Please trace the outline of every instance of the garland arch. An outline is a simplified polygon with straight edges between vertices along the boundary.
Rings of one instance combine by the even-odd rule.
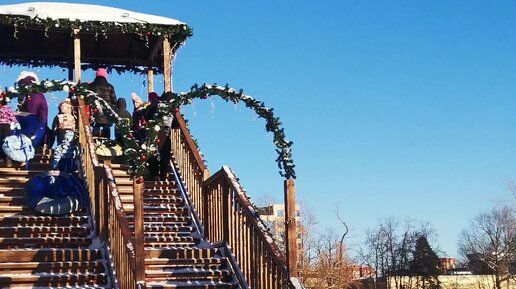
[[[33,93],[43,93],[57,91],[65,91],[71,94],[72,99],[79,97],[84,100],[86,105],[90,105],[95,109],[109,113],[116,121],[117,128],[124,137],[124,153],[127,157],[126,161],[129,175],[140,180],[145,173],[147,165],[147,158],[159,156],[157,145],[158,133],[174,112],[179,111],[179,106],[191,104],[193,99],[206,99],[211,96],[218,96],[225,101],[237,104],[241,101],[249,108],[255,111],[258,116],[266,120],[265,130],[273,134],[273,140],[278,156],[276,160],[280,175],[288,179],[296,179],[291,149],[293,142],[286,140],[284,130],[281,126],[280,119],[274,115],[273,108],[267,108],[263,102],[244,94],[242,90],[237,91],[227,85],[223,86],[204,84],[200,86],[195,83],[187,93],[173,93],[173,99],[166,103],[160,102],[156,118],[148,121],[145,125],[146,137],[143,143],[139,143],[134,137],[128,123],[121,118],[104,100],[88,89],[88,85],[84,83],[77,84],[69,81],[44,80],[38,83],[16,89],[12,87],[0,93],[0,101],[10,100],[22,94],[27,95]]]

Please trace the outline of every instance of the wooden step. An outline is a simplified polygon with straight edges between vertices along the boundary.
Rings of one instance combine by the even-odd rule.
[[[27,183],[29,179],[28,177],[14,176],[12,177],[0,177],[0,185],[6,187],[12,187],[10,186],[16,187],[23,186]]]
[[[8,195],[23,196],[24,194],[25,188],[25,184],[20,184],[20,185],[8,187],[4,186],[0,186],[0,193],[5,194],[3,195]]]
[[[146,232],[144,239],[145,243],[159,243],[186,244],[184,243],[189,244],[195,245],[199,240],[193,237],[189,236],[166,235],[162,233],[158,234],[160,235],[148,234]]]
[[[151,197],[152,196],[170,196],[168,195],[175,196],[180,196],[180,194],[179,190],[175,187],[163,187],[159,188],[145,188],[142,195]],[[132,196],[133,194],[133,187],[131,186],[117,186],[118,190],[121,195],[128,195]]]
[[[182,205],[185,203],[184,202],[183,198],[178,197],[174,196],[159,195],[153,196],[149,196],[144,192],[143,196],[143,200],[144,204],[153,205],[159,205],[164,203],[167,204]]]
[[[0,237],[43,237],[47,238],[52,237],[87,237],[90,232],[90,228],[85,226],[32,226],[28,227],[19,226],[15,227],[0,227]]]
[[[190,215],[185,215],[169,214],[165,213],[163,214],[148,214],[144,215],[144,221],[145,223],[152,222],[162,222],[166,223],[171,222],[171,223],[180,222],[184,222],[191,223],[191,219]],[[127,219],[131,221],[133,220],[134,216],[135,215],[129,214],[127,214]]]
[[[185,214],[189,213],[189,209],[185,207],[166,204],[162,204],[160,205],[144,205],[144,214],[155,214],[170,213],[172,212],[176,214]],[[124,210],[128,213],[132,213],[134,210],[134,205],[130,203],[125,203],[124,206]],[[0,206],[0,210],[1,212],[1,208]]]
[[[149,223],[144,223],[144,231],[147,233],[165,233],[163,232],[172,233],[189,233],[193,231],[193,228],[187,225],[166,225],[159,223],[147,224]],[[130,228],[134,228],[134,226],[130,224]]]
[[[23,177],[32,176],[47,172],[48,171],[38,170],[22,170],[15,168],[0,168],[0,176],[1,178],[10,177],[18,177],[16,176]]]
[[[195,258],[210,258],[216,256],[217,250],[212,248],[208,248],[184,247],[179,247],[157,248],[151,248],[145,247],[145,259],[156,258],[162,258],[179,259],[184,258],[188,259]]]
[[[106,271],[105,265],[103,261],[70,261],[66,262],[25,262],[21,263],[17,262],[8,262],[0,263],[0,275],[15,274],[40,273],[46,272],[51,273],[66,273],[64,272],[73,273],[102,273]]]
[[[0,286],[16,284],[21,285],[44,286],[56,286],[79,285],[83,285],[106,284],[108,279],[107,274],[101,273],[35,273],[31,274],[22,274],[0,275]]]
[[[0,206],[18,206],[23,205],[27,202],[26,201],[23,195],[10,195],[0,194]]]
[[[187,258],[179,259],[157,258],[150,258],[145,260],[146,269],[152,270],[156,270],[168,268],[195,268],[216,269],[223,268],[227,266],[227,260],[224,258]]]
[[[182,280],[188,280],[192,281],[197,280],[203,281],[202,280],[228,279],[231,275],[231,271],[224,269],[213,269],[191,268],[162,268],[164,269],[152,270],[146,270],[145,273],[146,279],[150,279],[154,281],[158,281],[159,280],[163,281]]]
[[[5,238],[0,238],[0,248],[4,249],[11,248],[32,248],[55,247],[60,248],[64,247],[71,248],[78,248],[88,246],[92,243],[90,238],[71,237],[33,237],[29,238],[23,237],[11,238],[7,238],[3,237]]]
[[[51,163],[51,159],[45,160],[34,160],[34,159],[29,161],[28,168],[30,170],[37,170],[48,171],[52,169]],[[19,163],[15,162],[13,166],[13,168],[20,170],[27,170],[27,167],[25,163]]]
[[[168,288],[181,289],[227,289],[238,288],[236,284],[231,283],[227,282],[215,281],[191,281],[193,282],[185,281],[180,282],[178,281],[157,281],[147,280],[146,287],[149,289],[164,289]]]
[[[17,225],[24,226],[28,225],[39,226],[50,226],[65,225],[76,226],[81,225],[88,224],[89,221],[89,217],[84,215],[66,216],[48,216],[26,215],[13,215],[9,216],[0,216],[0,226]]]
[[[28,212],[32,212],[32,209],[27,208],[27,206],[23,205],[14,206],[8,205],[0,205],[0,215],[3,215],[3,213],[15,213]]]
[[[83,285],[66,285],[66,287],[60,286],[36,286],[16,284],[13,284],[9,285],[4,285],[0,287],[0,289],[113,289],[113,287],[109,285],[105,284]]]
[[[183,198],[181,198],[175,195],[165,194],[159,193],[154,193],[148,194],[148,192],[144,191],[143,194],[143,200],[144,204],[151,204],[155,205],[158,204],[169,203],[179,205],[183,205],[184,203]],[[132,193],[130,194],[120,194],[120,198],[123,203],[133,202],[134,198],[134,197]]]
[[[60,249],[52,249],[44,248],[42,249],[8,249],[10,250],[2,249],[0,251],[0,260],[7,262],[56,262],[79,261],[89,261],[102,259],[102,254],[100,249],[85,249],[87,248],[77,249],[66,248]]]

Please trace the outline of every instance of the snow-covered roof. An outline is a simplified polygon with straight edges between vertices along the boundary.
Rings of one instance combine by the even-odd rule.
[[[148,23],[162,25],[179,25],[183,23],[175,19],[147,14],[140,13],[122,9],[97,5],[85,4],[54,2],[30,2],[26,3],[5,5],[0,5],[0,14],[7,15],[14,15],[43,18],[50,18],[55,20],[60,19],[87,21],[115,22],[126,23]]]
[[[140,13],[123,9],[96,5],[55,2],[29,2],[20,4],[0,5],[0,40],[10,45],[0,45],[0,65],[19,65],[68,67],[74,56],[72,46],[76,34],[80,40],[82,69],[104,67],[110,70],[127,71],[146,73],[147,69],[151,69],[158,73],[163,72],[163,43],[166,38],[169,42],[172,53],[193,34],[191,30],[186,24],[175,19],[159,16]]]

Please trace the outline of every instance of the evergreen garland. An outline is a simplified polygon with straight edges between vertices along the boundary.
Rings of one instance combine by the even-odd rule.
[[[241,101],[249,108],[253,109],[259,117],[266,120],[266,131],[274,134],[273,140],[278,156],[276,160],[281,176],[287,178],[296,178],[291,152],[293,142],[285,140],[285,134],[279,118],[274,116],[273,109],[265,107],[263,102],[244,94],[242,90],[237,91],[227,85],[223,86],[204,84],[200,86],[196,84],[192,86],[190,92],[185,93],[173,94],[173,99],[169,102],[159,102],[156,117],[146,122],[145,126],[146,138],[140,143],[135,138],[127,122],[122,120],[118,115],[103,99],[98,97],[95,93],[87,89],[87,84],[81,83],[77,84],[67,81],[58,81],[44,80],[39,83],[20,87],[18,89],[10,88],[0,94],[0,103],[6,98],[11,99],[21,94],[26,95],[34,93],[43,93],[51,91],[63,91],[68,92],[72,95],[72,99],[78,96],[94,109],[98,110],[111,116],[116,123],[117,129],[124,138],[123,148],[126,159],[127,171],[130,176],[141,182],[148,166],[147,159],[159,156],[158,147],[159,142],[158,133],[175,113],[179,111],[179,106],[191,104],[193,99],[206,99],[210,96],[218,96],[226,101],[230,101],[236,104]]]
[[[177,25],[168,25],[147,23],[92,21],[85,21],[66,19],[58,19],[33,17],[18,15],[0,15],[0,24],[14,27],[14,38],[17,38],[20,30],[38,28],[43,30],[46,37],[48,37],[48,31],[63,32],[71,32],[77,29],[83,34],[93,34],[97,38],[108,38],[110,34],[120,34],[131,33],[137,35],[148,48],[150,37],[161,37],[169,39],[171,43],[183,43],[187,38],[192,36],[192,29],[187,25],[182,23]],[[60,61],[44,60],[39,60],[1,59],[0,64],[8,66],[24,66],[35,67],[56,66],[65,68],[68,67],[68,63]],[[148,67],[117,65],[111,65],[103,64],[101,67],[107,68],[108,72],[115,71],[119,73],[128,72],[142,74],[147,73]],[[81,66],[84,69],[95,69],[101,66],[94,64],[86,64]],[[152,68],[155,73],[163,72],[158,68]]]
[[[145,23],[123,22],[87,21],[81,21],[77,19],[73,20],[69,19],[58,19],[33,17],[18,15],[0,15],[0,24],[12,26],[15,28],[15,37],[20,28],[27,28],[36,26],[44,28],[45,34],[49,31],[63,31],[67,32],[77,29],[84,33],[94,34],[98,37],[107,38],[109,34],[118,33],[132,33],[138,35],[143,39],[150,36],[161,36],[175,42],[181,42],[192,35],[192,29],[185,24],[169,25]]]

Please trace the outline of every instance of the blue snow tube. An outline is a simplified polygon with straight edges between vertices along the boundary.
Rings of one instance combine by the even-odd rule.
[[[19,134],[12,135],[5,138],[2,143],[2,149],[7,156],[13,160],[19,162],[26,162],[30,160],[35,157],[35,152],[31,141],[28,137],[23,134]]]
[[[29,113],[22,112],[20,113],[16,113],[16,118],[20,125],[21,129],[21,133],[27,136],[31,139],[33,147],[36,147],[42,140],[46,130],[46,127],[42,121],[37,115]]]
[[[50,215],[60,215],[72,213],[81,209],[86,203],[86,190],[81,180],[77,177],[69,173],[56,171],[50,171],[32,177],[25,187],[25,196],[28,207],[29,207],[40,213]]]

